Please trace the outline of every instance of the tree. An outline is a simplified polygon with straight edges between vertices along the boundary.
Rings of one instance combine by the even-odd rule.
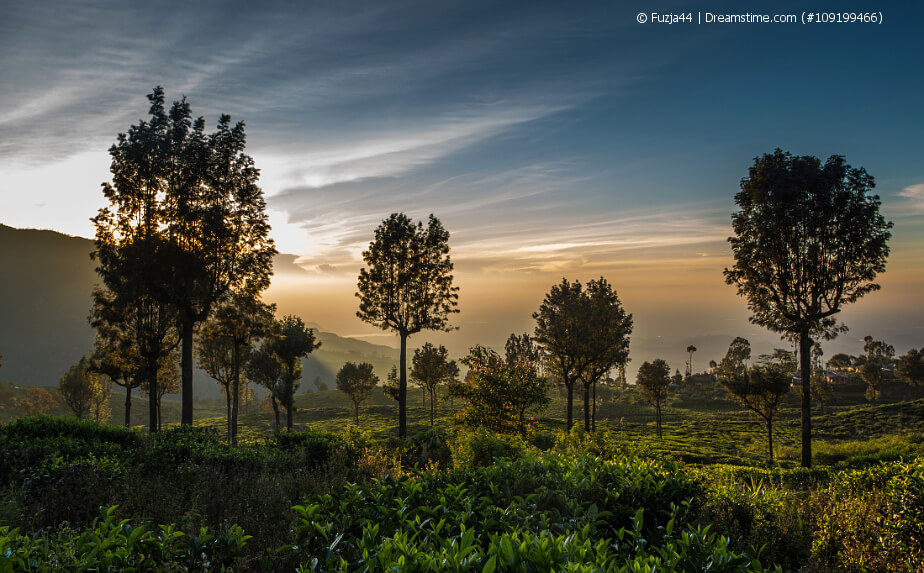
[[[692,376],[693,372],[693,365],[692,360],[693,354],[697,349],[694,345],[690,345],[685,349],[689,355],[689,359],[687,365],[687,370],[686,377]]]
[[[170,353],[160,359],[153,385],[146,379],[139,388],[141,394],[149,397],[150,402],[155,405],[154,416],[154,429],[158,431],[162,428],[163,419],[162,400],[166,394],[177,394],[181,392],[181,377],[177,350],[175,346]]]
[[[774,364],[779,367],[782,372],[792,375],[796,372],[797,361],[794,353],[785,349],[775,348],[772,354],[759,355],[758,361],[764,364]]]
[[[646,361],[640,367],[636,379],[641,397],[656,409],[656,421],[657,437],[662,438],[662,404],[667,395],[670,379],[669,365],[662,359],[656,359],[650,363]]]
[[[111,203],[95,218],[98,270],[106,285],[119,298],[144,296],[149,304],[170,304],[175,315],[182,344],[182,369],[183,391],[182,424],[192,424],[192,355],[194,327],[209,315],[212,305],[233,289],[257,294],[268,286],[274,247],[268,236],[269,229],[262,192],[256,184],[259,173],[250,157],[243,153],[246,138],[242,121],[232,127],[229,115],[220,116],[216,133],[206,137],[203,118],[193,119],[185,97],[166,110],[163,88],[157,87],[150,96],[150,120],[131,127],[128,134],[119,134],[117,143],[111,147],[113,182],[104,184],[104,193]],[[154,376],[149,363],[149,384]]]
[[[265,304],[253,295],[235,292],[230,294],[219,306],[203,327],[199,345],[199,364],[209,375],[223,386],[227,398],[229,439],[233,445],[237,443],[238,416],[242,389],[242,379],[241,374],[253,342],[266,334],[272,323],[275,306]]]
[[[362,256],[367,266],[360,271],[356,296],[361,300],[357,317],[381,329],[395,331],[400,337],[399,382],[399,437],[404,438],[407,434],[407,338],[423,329],[449,331],[449,314],[458,312],[458,288],[452,285],[452,263],[449,256],[449,235],[438,219],[431,214],[426,229],[421,221],[415,225],[406,215],[394,213],[375,230],[375,238]]]
[[[301,359],[320,347],[321,343],[315,339],[313,329],[307,328],[302,319],[293,315],[286,315],[276,326],[274,335],[270,339],[269,351],[278,362],[281,368],[281,376],[277,385],[278,392],[276,398],[282,406],[286,407],[286,417],[287,429],[291,431],[293,427],[294,401],[294,396],[299,384],[302,372]]]
[[[746,369],[748,360],[750,360],[751,352],[750,344],[748,340],[741,337],[736,337],[730,344],[725,356],[717,366],[716,371],[719,378],[724,377],[729,378],[734,374],[742,372]]]
[[[774,153],[756,159],[735,198],[739,209],[732,217],[735,236],[729,238],[735,260],[734,268],[725,270],[726,282],[736,286],[739,294],[747,298],[753,323],[799,339],[802,383],[802,466],[811,466],[811,442],[810,351],[814,338],[832,339],[845,329],[834,317],[846,305],[879,288],[873,281],[878,273],[884,272],[891,226],[879,213],[879,197],[868,193],[874,188],[873,178],[863,169],[852,168],[841,156],[831,156],[823,166],[816,157],[794,156],[777,148]]]
[[[855,363],[859,368],[860,376],[868,385],[866,393],[867,400],[876,401],[880,398],[879,387],[883,379],[882,370],[885,365],[890,362],[894,356],[894,348],[882,341],[875,340],[870,336],[865,336],[864,345],[865,356],[856,357]]]
[[[774,460],[772,424],[785,396],[789,392],[791,385],[790,376],[777,365],[762,365],[746,369],[720,378],[720,382],[737,402],[765,421],[768,434],[768,454],[770,462]]]
[[[573,426],[573,392],[575,383],[580,377],[580,363],[582,355],[582,335],[584,324],[583,288],[579,281],[571,283],[564,277],[560,284],[554,285],[546,295],[538,311],[532,314],[537,324],[535,328],[535,337],[547,359],[550,371],[567,390],[567,430]]]
[[[260,348],[252,353],[250,359],[245,366],[246,375],[248,379],[262,386],[268,390],[268,396],[274,413],[275,423],[275,431],[279,432],[280,426],[279,397],[282,392],[282,384],[283,370],[273,351],[273,339],[268,337],[263,340]]]
[[[132,391],[144,384],[145,360],[139,351],[137,331],[138,325],[133,311],[137,309],[131,304],[124,314],[117,313],[109,317],[113,320],[105,319],[106,311],[99,305],[104,304],[101,291],[95,299],[94,315],[91,319],[98,329],[93,352],[90,358],[90,367],[93,372],[106,376],[112,383],[126,389],[124,426],[128,428],[131,424]]]
[[[25,398],[19,399],[12,397],[2,405],[0,405],[0,409],[18,410],[25,416],[47,415],[59,406],[58,402],[54,399],[50,392],[42,388],[34,387],[28,389]]]
[[[470,370],[464,382],[451,381],[449,388],[451,394],[463,398],[466,402],[458,416],[459,423],[470,428],[483,427],[493,431],[505,433],[524,433],[535,424],[528,415],[543,412],[550,400],[547,394],[547,381],[539,375],[535,365],[523,360],[510,364],[492,349],[476,345],[462,361]]]
[[[896,364],[896,372],[898,376],[910,384],[916,385],[920,385],[924,384],[924,348],[917,350],[912,348],[904,355],[899,358]]]
[[[839,353],[832,356],[827,363],[827,367],[839,373],[843,373],[848,372],[853,363],[852,357],[844,353]]]
[[[59,392],[65,402],[80,420],[89,417],[101,422],[107,421],[111,411],[108,404],[111,393],[111,385],[107,383],[104,377],[92,371],[90,362],[87,357],[82,357],[77,364],[73,365],[61,379],[59,383]]]
[[[337,389],[348,395],[353,404],[355,423],[359,425],[359,405],[367,398],[380,380],[373,372],[373,365],[367,362],[358,363],[346,362],[336,375]]]
[[[383,393],[388,397],[397,402],[399,399],[399,388],[400,382],[397,367],[393,365],[387,376],[386,381],[383,385]]]
[[[439,384],[448,383],[456,379],[459,370],[454,361],[448,359],[448,352],[445,346],[436,347],[429,343],[425,343],[423,347],[416,349],[412,361],[411,378],[419,384],[426,391],[430,398],[430,425],[433,427],[438,397]]]
[[[512,364],[523,359],[534,364],[541,369],[542,355],[540,347],[536,344],[536,340],[527,333],[520,335],[511,332],[505,344],[505,356],[508,364]]]

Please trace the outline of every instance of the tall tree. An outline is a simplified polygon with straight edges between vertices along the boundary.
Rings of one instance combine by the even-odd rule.
[[[450,330],[449,315],[458,312],[458,288],[452,285],[452,263],[449,256],[449,234],[436,217],[430,215],[427,227],[421,221],[415,225],[405,214],[394,213],[375,230],[375,238],[362,256],[367,266],[360,271],[356,296],[361,300],[357,317],[381,329],[395,331],[400,337],[399,384],[399,436],[403,438],[407,436],[407,337],[424,330]]]
[[[636,379],[640,395],[651,405],[656,408],[656,429],[658,438],[662,438],[662,404],[667,396],[670,379],[669,365],[662,359],[656,359],[650,363],[646,361],[640,367]]]
[[[689,359],[687,363],[687,370],[686,377],[692,376],[693,372],[693,365],[692,360],[693,354],[698,349],[692,345],[687,345],[686,351],[689,355]]]
[[[870,193],[875,181],[864,169],[850,167],[841,156],[832,156],[823,164],[813,156],[794,156],[777,148],[774,153],[756,159],[735,198],[739,210],[732,217],[735,235],[729,239],[735,260],[734,268],[725,270],[726,281],[736,286],[739,294],[747,298],[753,323],[799,339],[802,383],[802,466],[811,466],[811,375],[810,352],[814,338],[830,339],[846,329],[834,319],[843,306],[880,287],[873,281],[878,273],[884,272],[891,226],[879,212],[879,197]]]
[[[169,341],[176,317],[175,309],[163,299],[173,275],[170,259],[171,248],[162,231],[168,225],[163,200],[171,163],[166,148],[170,123],[164,108],[163,90],[158,87],[149,95],[151,119],[130,127],[127,133],[120,133],[115,144],[110,147],[112,183],[105,182],[102,186],[104,195],[109,202],[92,220],[95,226],[95,251],[90,255],[98,264],[96,269],[104,286],[94,292],[95,308],[91,321],[94,327],[123,323],[134,336],[138,352],[142,360],[141,376],[150,387],[156,386],[159,361],[170,352],[173,343]],[[156,391],[149,394],[150,431],[157,430]]]
[[[578,374],[583,386],[585,431],[592,431],[592,420],[591,402],[595,411],[597,383],[606,376],[611,369],[628,362],[629,340],[633,326],[632,315],[627,313],[621,303],[616,292],[602,276],[599,280],[591,280],[587,284],[582,303],[585,309],[582,313],[585,321],[583,330],[580,334],[582,348],[578,364]]]
[[[737,402],[754,413],[765,422],[768,434],[768,456],[770,461],[774,460],[773,439],[773,421],[778,413],[784,397],[790,390],[791,385],[790,376],[777,365],[769,364],[745,369],[722,376],[719,380]]]
[[[130,128],[128,135],[120,134],[117,143],[111,148],[113,184],[104,184],[104,192],[111,204],[96,217],[98,269],[107,287],[119,298],[144,296],[152,304],[169,303],[175,310],[182,342],[183,424],[192,424],[193,329],[208,316],[213,304],[232,289],[256,293],[268,287],[274,246],[268,235],[269,229],[262,192],[256,184],[259,173],[250,157],[244,154],[245,139],[243,122],[231,126],[230,117],[222,114],[215,133],[206,137],[202,117],[193,121],[189,104],[182,98],[167,111],[163,89],[158,87],[149,95],[151,119]]]
[[[924,348],[917,350],[912,348],[904,355],[899,358],[896,364],[896,372],[900,378],[913,385],[920,385],[924,384]]]
[[[379,379],[373,372],[373,365],[367,362],[358,363],[346,362],[336,375],[337,389],[347,394],[353,404],[355,423],[359,425],[359,408],[361,404],[371,393],[378,383]]]
[[[438,391],[439,385],[451,382],[458,376],[458,368],[453,360],[449,360],[448,351],[444,345],[437,347],[428,342],[423,347],[416,349],[412,361],[411,378],[424,388],[430,399],[430,425],[433,426],[438,399]]]
[[[571,283],[564,277],[560,284],[554,285],[546,295],[538,311],[532,314],[536,321],[535,338],[545,355],[550,373],[567,389],[567,427],[569,431],[573,424],[573,393],[575,383],[580,379],[583,355],[584,327],[588,319],[582,284],[578,281]]]

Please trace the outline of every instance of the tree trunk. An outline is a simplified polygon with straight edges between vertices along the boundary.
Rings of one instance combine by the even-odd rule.
[[[182,383],[182,405],[181,424],[186,425],[192,425],[193,421],[193,329],[194,325],[192,320],[188,318],[184,318],[181,325],[182,333],[182,356],[181,361]]]
[[[127,385],[126,388],[125,413],[125,427],[130,427],[131,423],[131,386]]]
[[[771,463],[774,461],[773,438],[772,429],[772,418],[767,420],[768,441],[769,449],[769,459]]]
[[[233,440],[232,439],[231,422],[232,411],[232,407],[231,388],[226,386],[226,413],[227,411],[226,420],[226,428],[228,436],[229,441]]]
[[[230,414],[230,439],[233,446],[237,444],[238,417],[240,400],[240,367],[241,357],[240,346],[236,342],[233,347],[232,382],[233,387],[232,396],[233,396]]]
[[[274,412],[275,422],[275,431],[278,433],[280,429],[280,417],[279,406],[275,396],[271,394],[271,404]]]
[[[574,382],[572,381],[569,385],[566,381],[567,397],[567,429],[570,433],[570,431],[573,425],[573,390]]]
[[[586,432],[590,432],[590,389],[587,383],[582,382],[583,388],[584,414],[584,428]]]
[[[811,439],[811,390],[810,386],[811,374],[811,349],[813,342],[807,330],[800,333],[800,355],[802,390],[801,427],[801,438],[802,442],[801,455],[801,466],[807,468],[811,467],[812,462]]]
[[[595,380],[593,384],[592,404],[591,421],[591,431],[594,432],[596,431],[595,420],[596,422],[596,397],[597,381]]]
[[[149,408],[149,432],[152,433],[157,432],[159,428],[158,419],[158,413],[157,382],[156,369],[148,368],[148,373]]]
[[[287,430],[292,431],[293,427],[294,405],[294,396],[292,396],[286,405],[286,412]]]
[[[407,334],[400,332],[400,350],[399,367],[400,371],[399,384],[399,429],[399,438],[406,438],[407,434],[407,384],[406,361],[406,346]]]
[[[431,428],[434,425],[435,409],[436,400],[434,394],[435,388],[430,391],[430,424]]]

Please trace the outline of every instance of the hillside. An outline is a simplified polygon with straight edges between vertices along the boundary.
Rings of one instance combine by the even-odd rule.
[[[93,241],[46,230],[17,229],[0,224],[0,268],[3,274],[0,280],[0,353],[3,357],[0,378],[24,386],[54,386],[67,369],[92,348],[94,333],[87,322],[92,288],[99,281],[89,256],[93,248]],[[322,347],[305,361],[302,388],[308,390],[317,375],[332,388],[335,374],[345,361],[368,361],[374,365],[377,373],[383,378],[397,359],[397,351],[389,347],[341,337],[312,325],[318,332]],[[275,258],[275,274],[280,275],[305,273],[295,263],[295,255],[281,254]],[[207,396],[218,396],[218,386],[201,372],[196,371],[197,392]]]

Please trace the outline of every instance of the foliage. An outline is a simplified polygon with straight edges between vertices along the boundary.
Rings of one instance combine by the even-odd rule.
[[[457,379],[458,369],[454,360],[448,360],[448,352],[445,346],[441,345],[437,348],[428,342],[423,347],[416,349],[412,361],[411,378],[421,385],[430,396],[430,425],[433,426],[438,397],[438,386],[443,383],[451,383]]]
[[[740,404],[754,413],[766,423],[768,436],[768,460],[774,460],[772,424],[780,409],[783,399],[789,392],[791,384],[790,378],[781,367],[771,365],[765,366],[753,367],[742,372],[720,377],[719,381]]]
[[[27,397],[22,399],[18,399],[14,396],[7,401],[0,405],[0,409],[7,409],[21,412],[25,416],[47,415],[60,406],[59,404],[47,390],[40,388],[34,387],[27,390]]]
[[[735,198],[739,211],[732,215],[735,236],[729,238],[735,260],[734,268],[725,270],[726,282],[736,286],[739,294],[747,297],[752,322],[778,332],[799,338],[803,392],[802,424],[802,464],[811,465],[810,351],[813,337],[833,338],[843,329],[834,318],[844,304],[853,302],[880,286],[872,282],[885,268],[891,225],[879,214],[879,196],[867,194],[874,188],[873,178],[863,169],[851,168],[841,156],[831,156],[824,165],[815,157],[794,156],[779,149],[756,159]]]
[[[91,365],[87,357],[82,357],[77,364],[73,365],[61,379],[59,383],[59,390],[61,397],[79,419],[89,417],[98,421],[109,421],[110,414],[109,398],[111,394],[111,385],[98,373],[91,371]]]
[[[639,388],[640,395],[650,404],[656,408],[657,417],[656,422],[658,439],[662,437],[661,406],[667,395],[670,382],[670,372],[668,364],[662,359],[656,359],[652,362],[644,362],[640,367],[636,379],[636,383]]]
[[[373,365],[367,362],[358,363],[346,362],[336,375],[337,389],[348,395],[353,403],[355,419],[357,426],[359,422],[359,406],[366,399],[377,384],[379,380],[373,373]]]
[[[449,235],[438,219],[431,214],[426,229],[421,221],[415,225],[404,213],[394,213],[375,230],[375,238],[362,256],[367,266],[360,271],[356,295],[360,300],[358,318],[382,329],[395,331],[400,336],[400,374],[398,395],[399,417],[399,437],[407,437],[407,397],[406,338],[423,330],[449,330],[449,315],[457,312],[458,288],[452,285],[452,263],[449,256]]]
[[[157,328],[146,328],[142,337],[165,333],[162,319],[175,309],[182,339],[183,424],[192,424],[192,350],[194,325],[206,319],[214,303],[232,289],[256,294],[268,287],[274,248],[269,229],[262,192],[256,183],[259,173],[250,157],[243,153],[246,142],[243,121],[232,127],[230,116],[222,115],[213,134],[206,136],[203,118],[192,120],[190,107],[185,98],[166,109],[163,89],[158,87],[149,95],[151,119],[130,127],[129,134],[119,134],[117,142],[111,147],[113,182],[104,184],[104,194],[111,204],[95,218],[98,271],[120,309],[128,309],[133,296],[147,306],[141,312],[154,308],[159,315]],[[150,348],[147,371],[152,378],[159,348],[160,342]],[[161,307],[165,302],[173,306],[172,311]]]
[[[924,385],[924,348],[917,350],[912,348],[904,355],[899,358],[895,366],[896,374],[910,384],[917,385]]]
[[[546,380],[539,376],[535,365],[525,362],[509,364],[498,354],[491,349],[476,345],[462,361],[470,370],[464,382],[450,384],[450,393],[466,400],[463,409],[458,415],[458,421],[467,428],[483,428],[503,433],[525,433],[536,424],[531,414],[540,413],[549,403]]]

